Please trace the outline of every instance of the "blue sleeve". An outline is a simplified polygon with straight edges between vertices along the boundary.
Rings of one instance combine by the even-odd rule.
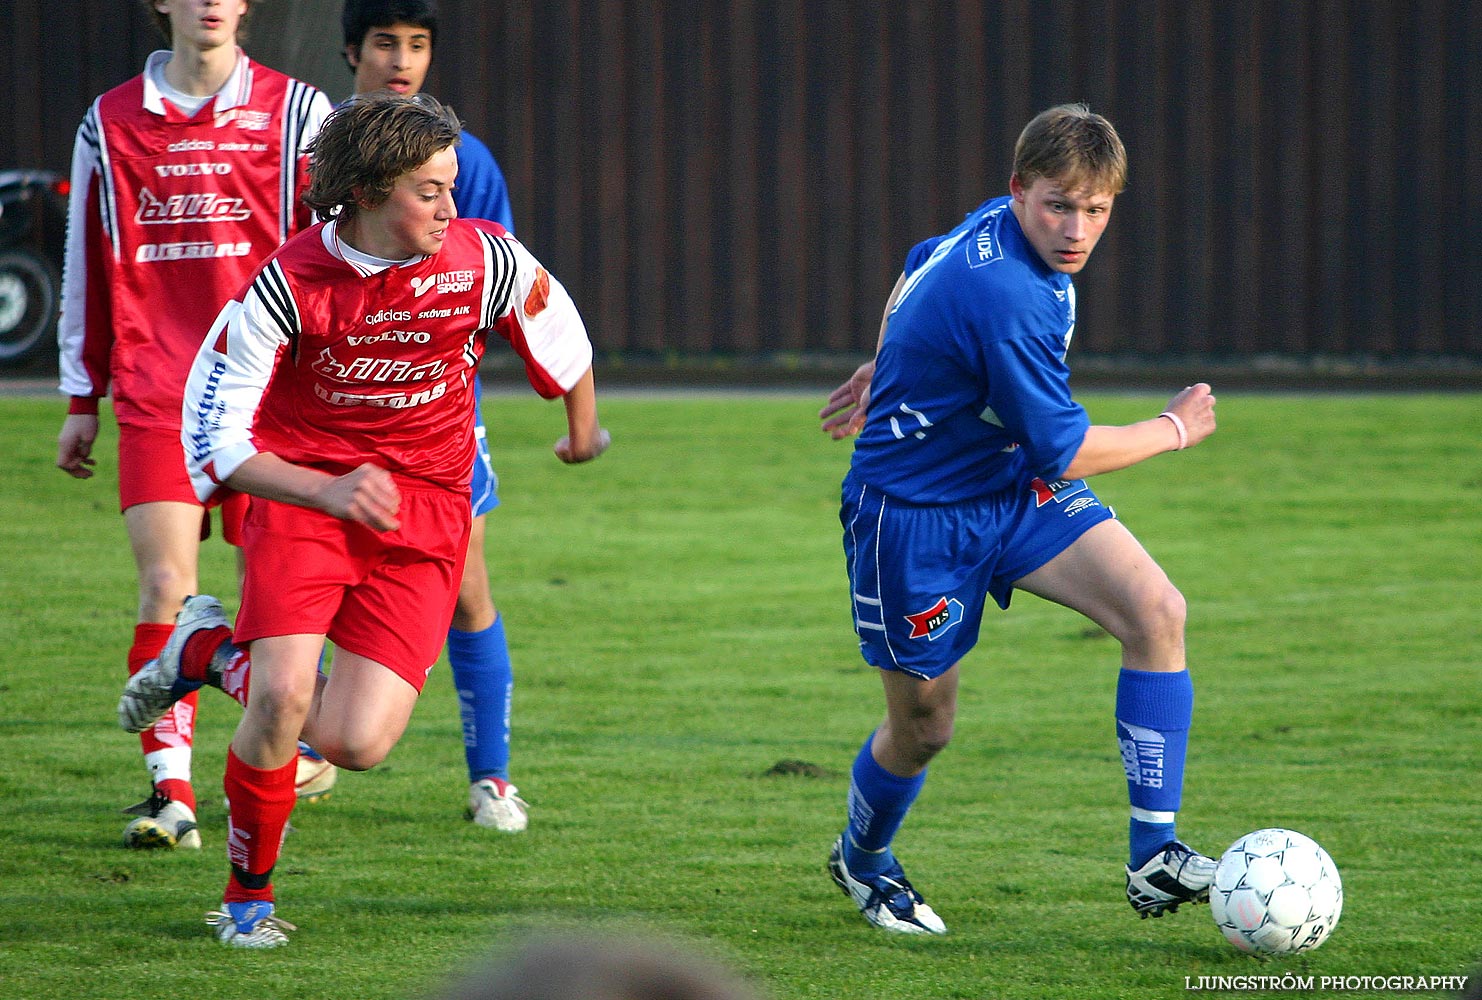
[[[460,217],[480,218],[498,222],[509,232],[514,233],[514,219],[505,179],[491,152],[482,142],[464,130],[457,152],[459,169],[454,198]]]
[[[984,358],[989,374],[988,405],[1023,450],[1029,470],[1046,480],[1058,478],[1070,464],[1082,444],[1091,421],[1083,408],[1070,397],[1067,368],[1061,357],[1062,345],[1052,337],[1016,337],[983,344]]]
[[[943,234],[923,241],[914,246],[908,253],[903,269],[903,273],[910,275],[924,263],[939,244],[945,239],[947,234]]]

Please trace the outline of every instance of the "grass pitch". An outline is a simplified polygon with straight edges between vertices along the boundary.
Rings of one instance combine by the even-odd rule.
[[[215,692],[204,692],[195,767],[205,851],[139,855],[119,847],[123,807],[148,790],[136,743],[113,722],[135,602],[132,562],[116,507],[114,432],[107,418],[94,481],[73,482],[52,467],[62,408],[55,400],[0,399],[0,636],[5,637],[0,710],[0,998],[402,998],[424,996],[494,947],[524,934],[596,928],[661,938],[732,965],[774,998],[1129,998],[1185,996],[1206,977],[1475,976],[1482,958],[1482,400],[1477,396],[1221,396],[1221,431],[1199,448],[1096,479],[1095,486],[1183,589],[1190,603],[1189,653],[1198,695],[1180,833],[1209,853],[1260,826],[1291,826],[1322,842],[1343,872],[1346,898],[1341,924],[1318,952],[1263,964],[1226,946],[1203,907],[1139,922],[1122,897],[1127,799],[1110,719],[1118,656],[1114,642],[1075,615],[1021,594],[1008,614],[990,613],[980,648],[965,662],[959,726],[896,845],[911,875],[951,929],[941,940],[894,939],[867,927],[828,880],[822,864],[841,823],[851,757],[882,711],[879,685],[854,648],[839,540],[837,490],[850,450],[815,430],[819,397],[604,398],[614,448],[592,466],[563,468],[548,452],[564,423],[559,406],[523,397],[485,400],[504,505],[491,516],[489,557],[516,664],[513,776],[532,806],[530,831],[511,837],[475,828],[460,817],[466,789],[456,705],[445,667],[435,671],[404,740],[382,768],[342,777],[331,801],[298,809],[276,876],[281,914],[302,928],[286,949],[248,954],[219,947],[200,921],[225,884],[220,774],[237,707]],[[1088,395],[1093,420],[1117,423],[1156,413],[1164,398]],[[201,586],[235,603],[230,553],[216,540],[206,545]]]

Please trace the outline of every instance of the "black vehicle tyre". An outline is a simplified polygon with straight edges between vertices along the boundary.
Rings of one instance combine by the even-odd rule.
[[[24,248],[12,248],[0,253],[0,365],[15,366],[49,352],[56,353],[56,327],[60,298],[60,278],[54,266],[47,260]]]

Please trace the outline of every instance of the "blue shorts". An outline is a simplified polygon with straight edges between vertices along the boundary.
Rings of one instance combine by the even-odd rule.
[[[1018,485],[985,497],[948,505],[920,505],[894,499],[847,476],[840,514],[856,631],[864,659],[871,665],[929,679],[943,674],[975,647],[988,594],[1004,609],[1009,606],[1014,582],[1046,564],[1095,524],[1115,517],[1083,480],[1047,482],[1027,476]]]
[[[493,467],[487,439],[487,432],[481,410],[481,383],[476,379],[475,437],[477,448],[471,475],[471,492],[472,514],[475,518],[486,514],[499,505],[497,493],[498,479]]]

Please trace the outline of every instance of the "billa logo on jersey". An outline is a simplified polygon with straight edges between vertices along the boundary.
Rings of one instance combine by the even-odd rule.
[[[173,195],[162,201],[147,188],[140,188],[140,203],[135,219],[139,224],[148,225],[183,223],[208,223],[226,221],[241,221],[251,217],[251,211],[244,206],[243,199],[209,192]]]
[[[1034,494],[1036,507],[1042,507],[1053,500],[1056,504],[1060,504],[1080,493],[1085,492],[1088,488],[1084,480],[1058,480],[1047,482],[1040,478],[1034,478],[1029,485]]]
[[[447,361],[438,359],[418,364],[398,358],[356,357],[343,362],[334,356],[330,347],[326,347],[310,367],[316,373],[328,379],[346,383],[399,383],[440,379],[447,369]]]
[[[954,598],[941,597],[937,603],[927,610],[905,616],[906,620],[912,624],[912,630],[909,639],[925,638],[932,641],[963,620],[964,608],[961,602]]]

